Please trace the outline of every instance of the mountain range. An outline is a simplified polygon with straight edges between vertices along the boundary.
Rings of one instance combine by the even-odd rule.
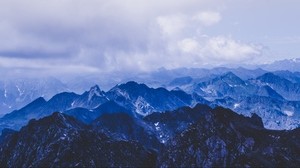
[[[38,120],[33,119],[18,131],[4,129],[0,138],[0,165],[7,167],[105,167],[175,167],[247,167],[271,167],[275,166],[296,167],[300,165],[299,154],[299,128],[291,131],[280,131],[268,130],[264,128],[261,118],[255,114],[250,117],[239,115],[230,110],[219,107],[213,109],[206,105],[197,105],[193,108],[182,107],[174,111],[167,111],[163,113],[154,112],[146,117],[138,117],[131,115],[126,112],[108,113],[97,118],[92,123],[87,125],[66,114],[57,112]]]
[[[156,72],[141,74],[131,78],[131,81],[119,82],[105,92],[97,85],[92,85],[89,90],[78,93],[85,85],[95,82],[79,83],[65,84],[54,78],[48,78],[32,80],[26,79],[0,81],[0,99],[2,103],[1,110],[3,115],[0,119],[0,165],[4,167],[233,167],[298,167],[300,163],[299,157],[300,145],[299,141],[300,117],[300,73],[285,70],[267,71],[259,68],[251,70],[243,68],[219,68],[209,69],[192,69],[184,68],[172,70],[161,69]],[[71,92],[74,88],[78,92]]]
[[[47,100],[48,100],[56,94],[62,92],[74,92],[81,95],[88,87],[99,84],[103,90],[108,90],[117,84],[124,83],[128,81],[135,81],[139,83],[144,83],[151,87],[157,88],[158,87],[163,87],[165,88],[185,84],[176,82],[188,82],[202,81],[206,78],[209,78],[215,76],[219,76],[230,71],[243,80],[254,79],[268,72],[271,72],[278,76],[283,77],[294,83],[300,83],[300,69],[296,67],[300,67],[300,58],[295,59],[281,60],[269,64],[253,65],[243,65],[243,67],[233,68],[219,67],[206,69],[204,68],[180,68],[169,70],[162,68],[155,71],[138,73],[134,73],[131,75],[124,75],[124,73],[86,75],[84,76],[65,77],[58,79],[51,77],[45,77],[39,78],[35,77],[5,76],[5,78],[0,80],[0,116],[21,108],[36,99],[42,97]],[[242,68],[244,67],[248,67],[250,69]]]
[[[174,110],[180,107],[187,106],[193,107],[198,103],[209,105],[211,107],[221,106],[232,109],[238,113],[247,116],[251,116],[253,112],[261,117],[265,127],[271,129],[293,129],[299,127],[300,121],[300,83],[297,82],[297,74],[281,72],[274,73],[267,72],[255,78],[243,79],[231,72],[226,72],[220,75],[213,75],[202,78],[182,77],[176,78],[169,83],[166,87],[152,88],[146,85],[131,81],[126,83],[116,85],[106,92],[102,90],[96,85],[90,88],[90,90],[80,94],[69,92],[58,93],[48,100],[46,100],[42,97],[38,98],[22,108],[13,111],[0,118],[0,129],[9,128],[17,130],[24,126],[31,119],[38,119],[49,115],[56,111],[63,112],[79,119],[85,123],[89,123],[104,113],[112,113],[122,111],[126,111],[135,116],[147,116],[154,112],[161,112]],[[284,78],[284,74],[289,74],[289,78]]]

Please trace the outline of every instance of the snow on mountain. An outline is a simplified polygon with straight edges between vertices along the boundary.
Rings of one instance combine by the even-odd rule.
[[[245,117],[223,108],[219,107],[212,110],[204,112],[198,119],[198,120],[182,132],[171,139],[166,143],[164,148],[160,152],[158,156],[158,164],[162,167],[270,167],[276,166],[283,167],[298,167],[299,163],[299,142],[300,130],[299,128],[292,131],[276,131],[264,129],[260,118],[255,114],[250,117]]]
[[[25,106],[26,105],[39,97],[44,97],[45,99],[49,99],[54,95],[61,92],[66,91],[68,91],[68,87],[56,78],[49,77],[47,78],[30,78],[8,79],[0,80],[0,114],[3,114],[2,115]]]
[[[274,129],[291,129],[299,127],[300,119],[300,104],[298,92],[298,84],[273,73],[266,73],[256,78],[245,80],[236,75],[232,72],[226,72],[219,75],[214,75],[199,79],[187,77],[177,78],[173,84],[174,90],[168,90],[162,87],[156,88],[151,88],[144,84],[140,84],[133,81],[117,85],[107,92],[102,91],[97,85],[90,88],[90,90],[80,94],[65,92],[60,93],[54,96],[39,107],[27,112],[24,108],[17,110],[10,114],[14,114],[15,118],[18,122],[14,125],[4,116],[0,121],[0,127],[3,128],[7,127],[17,129],[24,125],[32,118],[40,118],[49,115],[55,111],[65,112],[73,116],[86,123],[90,123],[102,113],[111,112],[129,111],[138,116],[147,116],[154,112],[158,112],[171,111],[184,106],[194,106],[198,103],[206,104],[212,107],[221,106],[232,109],[238,113],[249,117],[253,112],[262,117],[264,123],[267,128]],[[18,95],[25,94],[20,87],[15,90]],[[290,78],[298,74],[292,73],[288,73]],[[225,69],[215,69],[216,73]],[[4,91],[3,97],[10,95]],[[112,103],[106,107],[103,105]],[[110,106],[115,110],[109,110]]]
[[[94,109],[104,103],[108,101],[108,98],[106,97],[104,92],[100,90],[99,86],[94,86],[89,90],[80,95],[75,93],[67,92],[63,92],[58,94],[54,96],[48,101],[43,98],[39,98],[34,101],[26,106],[20,109],[7,114],[0,118],[0,129],[6,128],[19,129],[27,123],[31,119],[38,119],[49,115],[53,113],[58,111],[62,112],[76,108],[84,108],[90,110]]]
[[[260,65],[262,68],[267,70],[270,71],[287,70],[293,72],[300,72],[300,58],[293,58],[295,59],[291,59],[279,60],[269,64],[261,65]]]
[[[139,84],[135,82],[127,82],[127,83],[116,86],[109,91],[107,93],[108,98],[115,101],[122,106],[126,108],[136,112],[139,114],[144,116],[156,111],[162,111],[175,109],[179,107],[190,105],[192,102],[192,96],[185,97],[182,95],[178,95],[163,88],[159,88],[155,89],[154,88],[150,88],[144,84]]]
[[[290,81],[282,77],[276,75],[272,73],[267,73],[261,76],[256,79],[257,83],[261,85],[266,85],[270,87],[285,98],[285,99],[293,101],[300,101],[300,83],[293,83]]]

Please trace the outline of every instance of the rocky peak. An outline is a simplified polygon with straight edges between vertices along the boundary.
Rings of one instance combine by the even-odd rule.
[[[94,96],[101,96],[99,97],[105,96],[103,91],[100,89],[98,85],[94,85],[96,86],[91,87],[89,91],[89,100]]]

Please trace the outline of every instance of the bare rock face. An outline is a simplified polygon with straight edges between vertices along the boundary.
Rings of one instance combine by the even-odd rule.
[[[18,132],[5,129],[0,137],[0,165],[4,167],[146,167],[252,167],[298,167],[300,163],[300,129],[279,131],[264,129],[261,118],[254,114],[250,117],[245,117],[225,108],[217,107],[213,109],[205,105],[198,105],[193,108],[185,107],[162,113],[154,113],[149,116],[142,118],[137,117],[128,113],[108,113],[99,117],[91,124],[87,125],[66,114],[55,112],[50,116],[37,120],[32,120]]]
[[[91,131],[87,126],[68,116],[60,113],[54,113],[53,115],[39,120],[31,120],[29,124],[21,129],[20,132],[10,134],[0,146],[0,165],[6,167],[117,167],[124,166],[128,167],[153,166],[155,163],[155,153],[148,151],[142,146],[136,142],[130,141],[122,141],[111,139],[104,134],[97,132]]]
[[[170,141],[166,145],[159,154],[157,165],[161,167],[172,167],[176,166],[183,167],[227,167],[231,166],[238,167],[267,167],[271,166],[295,167],[300,165],[300,153],[298,152],[300,149],[299,141],[300,135],[300,129],[296,129],[291,131],[274,131],[268,130],[262,127],[262,121],[256,116],[246,118],[227,109],[217,108],[202,116],[196,123],[192,125],[185,131],[175,137]]]

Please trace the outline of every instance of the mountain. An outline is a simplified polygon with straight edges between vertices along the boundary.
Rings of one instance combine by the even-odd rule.
[[[212,110],[209,106],[201,104],[197,104],[194,108],[186,107],[182,107],[173,111],[168,111],[160,113],[153,113],[147,116],[143,119],[147,124],[151,126],[153,130],[155,130],[157,138],[159,139],[161,143],[165,143],[170,139],[171,139],[176,135],[180,133],[186,129],[192,124],[196,122],[205,112]]]
[[[299,155],[300,145],[299,147],[300,130],[299,128],[292,131],[274,131],[264,129],[261,119],[255,114],[248,118],[235,113],[230,110],[218,107],[201,115],[198,121],[190,126],[184,131],[176,136],[166,144],[160,152],[158,158],[157,166],[164,167],[272,167],[276,166],[283,167],[298,167],[300,164]]]
[[[100,105],[96,108],[91,110],[79,107],[80,108],[69,109],[71,110],[64,111],[64,113],[69,115],[84,123],[89,124],[99,117],[104,114],[112,114],[121,112],[123,113],[127,113],[132,115],[136,115],[133,112],[127,109],[126,109],[113,101],[108,101]]]
[[[120,105],[135,112],[140,115],[144,116],[156,111],[162,111],[176,109],[176,108],[189,105],[193,103],[193,100],[191,96],[187,96],[182,94],[176,94],[165,89],[166,88],[161,88],[153,89],[155,88],[150,88],[144,84],[139,84],[135,82],[131,81],[124,84],[118,85],[113,88],[107,92],[107,95],[110,100],[113,100]]]
[[[112,139],[104,134],[90,130],[87,126],[68,116],[57,112],[49,116],[39,120],[31,120],[28,125],[24,127],[18,132],[9,134],[0,145],[0,165],[6,167],[135,167],[154,166],[155,162],[155,153],[146,149],[138,143],[133,141],[125,141]]]
[[[0,130],[4,128],[9,128],[18,130],[23,126],[31,119],[38,119],[49,115],[56,111],[65,112],[63,111],[68,111],[68,113],[72,113],[69,110],[77,108],[83,108],[89,110],[91,110],[108,101],[106,97],[104,92],[100,90],[98,86],[93,86],[89,91],[85,92],[81,96],[75,93],[67,92],[63,92],[58,94],[54,96],[48,101],[42,98],[39,98],[34,101],[26,106],[18,110],[12,112],[3,116],[0,120]],[[85,114],[88,115],[94,115],[92,114]],[[92,120],[98,116],[94,116],[96,117],[91,119]]]
[[[37,118],[42,115],[39,114],[43,113],[43,108],[46,104],[47,103],[45,99],[43,98],[38,98],[26,106],[20,109],[21,110],[16,110],[8,114],[7,114],[0,119],[0,130],[2,130],[4,128],[18,129],[27,124],[27,123],[30,119]],[[45,114],[46,117],[49,114]]]
[[[261,67],[266,70],[270,71],[287,70],[293,72],[298,72],[296,71],[300,72],[300,58],[295,58],[293,59],[289,59],[279,60],[269,64],[260,65],[260,67]]]
[[[101,91],[99,87],[97,86],[98,85],[91,87],[89,91],[87,91],[80,95],[75,93],[67,92],[65,92],[57,94],[50,99],[47,104],[49,108],[54,110],[55,111],[62,111],[70,109],[77,107],[80,107],[89,109],[93,109],[97,107],[107,101],[108,101],[108,99],[105,94],[105,92]]]
[[[221,106],[232,109],[238,113],[249,117],[253,112],[261,116],[266,127],[272,129],[291,129],[299,127],[300,123],[299,113],[300,115],[300,104],[298,87],[299,83],[294,83],[283,77],[273,74],[275,73],[268,72],[254,79],[243,80],[232,72],[227,72],[220,75],[214,75],[210,77],[203,78],[199,80],[193,79],[192,83],[185,85],[172,86],[177,88],[177,90],[183,90],[191,94],[195,93],[208,101],[203,101],[204,104],[208,104],[212,107]],[[289,73],[291,78],[296,76],[295,73]],[[224,70],[222,68],[218,71]]]
[[[181,77],[173,79],[169,84],[169,86],[180,86],[190,84],[193,80],[193,78],[189,76],[185,76],[187,77]]]
[[[300,83],[300,72],[292,72],[285,70],[280,70],[282,71],[277,71],[271,72],[274,74],[281,77],[286,79],[294,83]]]
[[[136,141],[143,145],[144,147],[156,150],[160,147],[160,143],[155,134],[155,130],[139,118],[124,112],[120,112],[116,113],[107,113],[102,115],[95,120],[93,121],[92,126],[96,131],[104,132],[108,135],[115,139],[122,140],[131,140]]]
[[[51,114],[56,111],[64,112],[76,118],[85,123],[90,123],[102,114],[105,113],[126,112],[135,115],[139,115],[143,116],[156,111],[161,112],[159,111],[172,110],[184,106],[188,106],[200,102],[204,103],[207,101],[195,94],[191,95],[179,90],[169,91],[163,88],[156,88],[158,89],[150,88],[143,84],[139,84],[135,82],[127,82],[127,83],[116,86],[106,93],[100,89],[97,85],[92,87],[89,91],[87,91],[80,95],[72,92],[63,92],[53,96],[49,101],[45,101],[42,97],[25,107],[7,114],[0,119],[0,129],[9,128],[18,130],[23,126],[31,119],[38,119]]]
[[[256,81],[261,85],[265,85],[269,86],[274,90],[285,98],[285,99],[293,101],[299,101],[300,99],[300,83],[293,83],[290,81],[282,77],[276,75],[272,73],[267,73],[257,78]]]
[[[192,87],[190,92],[195,92],[199,94],[199,95],[211,100],[217,98],[229,96],[235,98],[247,95],[252,91],[255,90],[255,87],[244,81],[233,73],[231,72],[227,72],[229,73],[226,73],[203,82],[196,84]]]
[[[12,111],[23,107],[37,98],[42,97],[48,100],[54,95],[61,92],[69,90],[67,86],[58,79],[51,77],[43,78],[16,78],[18,79],[13,78],[0,80],[0,115],[5,114]]]
[[[212,103],[212,106],[220,106],[232,109],[236,112],[245,116],[251,116],[252,113],[255,113],[261,117],[266,128],[279,130],[286,129],[292,129],[300,127],[300,102],[295,102],[287,101],[283,99],[276,99],[264,96],[252,95],[253,96],[243,97],[239,99],[233,99],[229,97],[225,98],[217,99]]]
[[[155,112],[143,118],[137,117],[126,113],[107,113],[100,116],[89,125],[86,125],[72,117],[62,113],[57,112],[38,120],[32,120],[18,132],[5,129],[0,138],[0,165],[6,167],[272,167],[276,166],[285,167],[298,167],[300,163],[299,145],[300,129],[278,131],[265,129],[261,118],[256,114],[246,117],[221,107],[211,108],[206,105],[197,104],[194,108],[182,107],[174,111],[168,111],[161,113]],[[163,136],[169,138],[160,144],[157,139],[164,140]]]
[[[218,76],[213,76],[201,79],[201,83],[192,83],[200,80],[196,79],[191,82],[188,94],[179,86],[172,90],[168,90],[164,88],[151,88],[144,84],[140,84],[133,81],[117,85],[107,92],[102,91],[97,85],[92,87],[81,95],[69,92],[63,92],[54,96],[48,101],[40,99],[32,104],[8,114],[0,118],[0,129],[7,128],[18,130],[23,126],[31,119],[38,119],[51,114],[55,111],[64,112],[87,124],[92,122],[102,114],[110,113],[125,112],[136,117],[141,117],[149,115],[155,112],[171,111],[184,106],[188,106],[192,107],[199,103],[208,105],[212,107],[221,106],[232,109],[238,113],[249,117],[253,112],[261,117],[267,129],[291,129],[299,127],[300,123],[300,101],[296,101],[298,84],[276,75],[272,73],[267,73],[254,79],[244,80],[231,72],[227,72]],[[287,96],[294,99],[290,101]]]

